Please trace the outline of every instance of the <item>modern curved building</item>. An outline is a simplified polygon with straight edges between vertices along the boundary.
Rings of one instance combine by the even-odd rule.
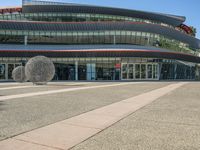
[[[22,7],[8,8],[0,8],[0,81],[12,80],[11,73],[14,67],[25,64],[32,56],[43,55],[49,57],[53,60],[56,68],[56,74],[53,80],[195,80],[199,75],[199,70],[198,65],[200,62],[199,51],[200,53],[200,40],[195,38],[195,34],[192,28],[184,24],[186,17],[173,15],[116,8],[105,7],[67,3],[59,3],[53,2],[24,0]]]

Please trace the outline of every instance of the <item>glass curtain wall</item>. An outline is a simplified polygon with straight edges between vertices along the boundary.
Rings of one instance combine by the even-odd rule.
[[[121,59],[119,58],[61,58],[57,59],[51,59],[53,60],[55,65],[56,71],[55,75],[54,80],[76,80],[76,76],[77,78],[77,80],[120,80],[121,78],[121,72],[120,74],[121,68]]]
[[[165,80],[175,80],[182,79],[195,80],[195,64],[191,63],[187,64],[186,62],[180,63],[175,60],[160,59],[148,58],[133,58],[135,57],[127,58],[121,58],[115,57],[117,58],[109,57],[108,58],[102,57],[92,58],[56,58],[51,60],[55,62],[56,70],[55,80],[76,80],[76,73],[79,80],[160,80],[158,79]],[[77,66],[77,71],[75,70]]]
[[[59,32],[51,31],[53,32],[45,31],[36,31],[6,30],[0,30],[0,42],[1,44],[5,43],[6,44],[10,43],[21,44],[24,42],[24,36],[26,35],[28,38],[28,44],[67,44],[71,45],[86,44],[124,44],[139,45],[146,46],[144,45],[170,49],[174,51],[178,51],[182,52],[196,55],[196,50],[192,48],[186,43],[181,42],[173,39],[156,34],[144,32],[126,31],[86,31],[63,32]]]
[[[55,65],[56,71],[55,75],[54,80],[160,80],[179,80],[183,79],[194,80],[195,78],[195,66],[196,64],[184,62],[178,62],[175,60],[171,60],[148,58],[136,58],[132,57],[130,58],[98,57],[97,58],[93,57],[94,58],[51,58]],[[27,62],[28,58],[15,58],[10,61],[4,58],[0,63],[0,80],[3,81],[8,80],[12,80],[12,70],[16,67],[22,65],[21,61]]]
[[[8,14],[0,15],[0,19],[3,20],[14,20],[33,21],[41,21],[60,22],[76,22],[95,21],[123,21],[140,22],[157,24],[164,26],[167,26],[172,28],[176,28],[172,26],[158,21],[144,19],[131,17],[121,16],[114,15],[100,14],[79,13],[21,13],[19,14]]]
[[[195,78],[195,67],[194,65],[190,66],[191,65],[186,65],[174,62],[163,62],[161,66],[161,70],[160,79],[165,80],[179,80],[183,79],[194,80]]]

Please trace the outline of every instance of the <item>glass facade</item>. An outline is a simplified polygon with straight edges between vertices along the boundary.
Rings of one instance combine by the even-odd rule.
[[[162,63],[160,73],[161,71],[160,78],[162,80],[184,80],[182,79],[186,80],[186,79],[188,80],[195,79],[195,65],[189,66],[191,65],[184,65],[180,63],[166,62],[164,63]]]
[[[0,19],[3,20],[14,20],[33,21],[39,21],[58,22],[81,22],[92,21],[90,22],[97,21],[121,21],[140,22],[157,24],[164,26],[169,26],[167,27],[176,28],[172,26],[158,21],[149,20],[145,19],[137,18],[122,16],[111,15],[103,14],[98,14],[80,13],[20,13],[18,14],[10,14],[0,15]]]
[[[59,61],[55,62],[56,71],[55,80],[119,80],[121,79],[120,74],[121,66],[119,66],[121,61],[121,59],[119,58],[84,58],[68,59],[64,58]]]
[[[175,60],[160,59],[148,58],[135,58],[129,57],[131,58],[110,57],[106,58],[102,57],[94,57],[90,58],[51,58],[55,65],[56,72],[53,81],[62,80],[67,80],[71,81],[76,80],[86,80],[90,81],[97,80],[153,80],[177,80],[181,79],[194,80],[195,78],[195,63],[180,62]],[[18,66],[23,65],[27,62],[29,58],[12,58],[10,61],[6,59],[6,63],[3,59],[0,59],[0,81],[12,80],[12,70]]]
[[[178,33],[181,32],[185,32],[179,27],[184,21],[184,17],[174,16],[156,13],[141,12],[141,15],[136,15],[139,11],[134,12],[121,9],[116,10],[124,12],[122,13],[112,9],[104,8],[108,11],[114,10],[109,14],[104,14],[107,12],[95,11],[88,7],[86,12],[84,9],[78,9],[82,5],[78,5],[75,10],[68,10],[62,13],[59,7],[61,5],[67,5],[63,3],[43,2],[24,0],[22,5],[56,5],[55,10],[47,12],[43,8],[31,7],[26,10],[33,13],[23,13],[23,9],[18,8],[22,11],[7,12],[3,11],[0,14],[0,24],[2,25],[0,31],[0,44],[12,46],[12,44],[27,45],[46,45],[46,49],[48,50],[48,46],[55,45],[84,45],[94,45],[94,50],[96,45],[122,45],[138,45],[139,49],[133,48],[133,50],[138,51],[143,49],[155,51],[156,55],[148,55],[151,57],[158,57],[156,58],[145,58],[145,56],[139,56],[129,57],[129,55],[125,57],[119,57],[122,55],[115,55],[118,57],[100,57],[94,56],[86,58],[69,55],[69,56],[61,58],[51,58],[55,65],[56,72],[53,80],[175,80],[182,79],[195,80],[195,67],[198,63],[186,62],[182,62],[177,60],[173,60],[173,52],[175,52],[175,56],[180,60],[190,60],[194,57],[196,59],[199,54],[198,40],[186,34]],[[8,80],[12,80],[12,70],[19,65],[24,65],[28,61],[29,57],[14,57],[0,57],[0,81]],[[98,23],[96,27],[92,22],[110,22],[110,24]],[[75,25],[68,22],[77,22],[84,26]],[[116,30],[111,26],[118,22]],[[169,57],[163,57],[168,51]],[[134,13],[127,16],[125,12]],[[176,36],[171,32],[176,32],[178,36]],[[185,58],[181,59],[180,58],[179,54]],[[37,13],[36,10],[43,11]],[[191,55],[183,55],[183,53],[189,54]],[[148,25],[149,30],[145,29]],[[123,54],[127,53],[124,49]],[[81,10],[88,13],[82,13]],[[172,29],[180,30],[178,32]],[[34,24],[30,22],[34,20]],[[139,27],[142,23],[143,27]],[[154,30],[150,30],[151,26]],[[183,39],[179,37],[183,35]],[[129,25],[134,22],[134,25]],[[111,14],[118,14],[116,15],[109,15]],[[136,16],[134,17],[127,17],[129,16]]]
[[[197,49],[192,48],[186,43],[181,42],[161,35],[152,33],[145,32],[127,31],[73,31],[75,32],[65,31],[61,32],[55,31],[33,31],[11,30],[0,30],[0,44],[23,44],[25,36],[27,36],[27,43],[30,44],[63,44],[67,45],[100,44],[128,44],[135,45],[150,46],[163,48],[186,53],[197,55],[196,50]]]

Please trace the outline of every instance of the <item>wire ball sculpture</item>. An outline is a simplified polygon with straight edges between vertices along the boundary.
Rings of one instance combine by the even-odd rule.
[[[14,81],[19,82],[26,82],[27,80],[25,73],[25,67],[23,66],[19,66],[15,68],[12,72],[12,77]]]
[[[42,85],[46,84],[53,79],[55,72],[55,67],[52,61],[48,58],[44,56],[37,56],[30,59],[25,66],[25,74],[28,80],[34,84],[38,85]]]

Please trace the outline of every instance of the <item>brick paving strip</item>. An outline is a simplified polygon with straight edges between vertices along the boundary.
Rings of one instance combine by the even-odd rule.
[[[173,91],[178,88],[188,83],[186,82],[182,82],[178,83],[175,83],[140,95],[123,100],[119,102],[108,105],[71,118],[37,129],[8,139],[0,142],[0,148],[3,150],[64,150],[69,149],[93,136],[103,130],[131,114],[137,110],[152,102],[168,93]]]

